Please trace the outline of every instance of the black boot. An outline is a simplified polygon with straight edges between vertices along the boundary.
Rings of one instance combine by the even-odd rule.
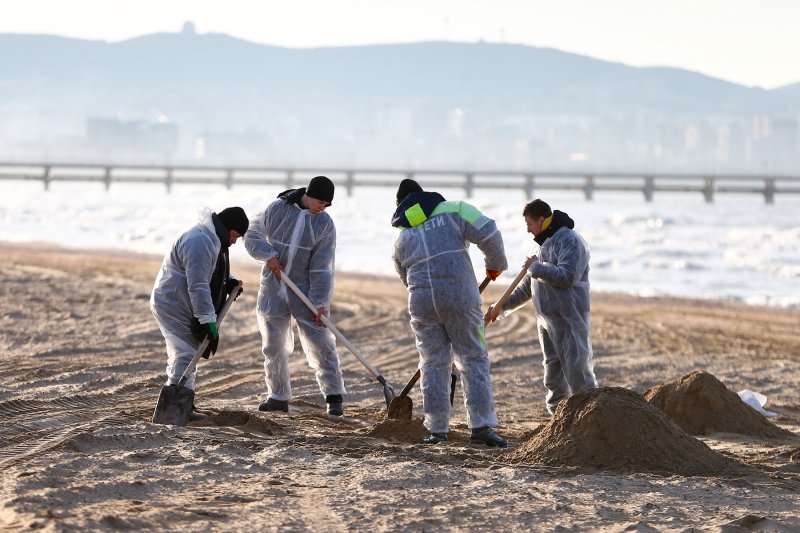
[[[491,427],[487,426],[479,428],[473,428],[471,433],[470,442],[475,443],[484,444],[490,447],[498,446],[500,448],[505,448],[507,445],[507,440],[494,432]]]
[[[265,411],[269,412],[274,411],[279,411],[287,413],[289,412],[288,401],[284,400],[277,400],[269,397],[266,401],[261,403],[258,407],[258,411]]]
[[[343,416],[343,399],[342,395],[337,394],[335,395],[327,395],[325,399],[327,404],[327,413],[332,416]]]
[[[444,441],[447,441],[448,437],[447,438],[447,433],[433,432],[431,434],[421,439],[421,443],[426,444],[437,444]]]

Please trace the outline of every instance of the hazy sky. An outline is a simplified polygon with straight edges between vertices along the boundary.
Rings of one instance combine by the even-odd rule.
[[[800,81],[800,0],[383,0],[0,0],[0,33],[41,33],[110,41],[117,41],[148,33],[179,31],[186,19],[194,22],[199,33],[224,33],[254,42],[293,47],[308,47],[432,40],[510,42],[553,48],[636,66],[676,66],[738,83],[772,88]]]

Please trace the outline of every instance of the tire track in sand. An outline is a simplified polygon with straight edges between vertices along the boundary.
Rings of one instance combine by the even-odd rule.
[[[113,394],[106,392],[95,395],[81,395],[60,397],[51,400],[19,399],[0,402],[0,467],[52,450],[79,433],[91,431],[100,427],[127,426],[138,420],[137,416],[120,411],[120,404],[135,408],[152,408],[155,404],[157,396],[153,396],[153,387],[146,383],[128,384]],[[255,380],[262,374],[258,370],[233,373],[226,372],[218,377],[208,376],[204,379],[203,390],[205,394],[213,394],[225,391]]]
[[[133,420],[132,414],[122,418],[119,412],[99,418],[94,418],[71,424],[61,429],[54,431],[54,427],[43,428],[37,437],[30,440],[30,435],[26,435],[26,439],[7,447],[0,448],[0,469],[17,462],[37,455],[59,446],[71,438],[79,434],[91,431],[99,427],[117,427],[129,425]]]

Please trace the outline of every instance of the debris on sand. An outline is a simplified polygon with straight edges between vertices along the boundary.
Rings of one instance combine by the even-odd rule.
[[[371,437],[383,439],[395,442],[414,443],[419,443],[421,438],[429,434],[428,430],[424,427],[422,419],[418,418],[412,420],[392,419],[387,419],[377,424],[370,429],[367,435]]]
[[[713,433],[734,433],[764,438],[798,438],[793,433],[775,425],[765,417],[742,401],[736,393],[726,388],[724,384],[714,376],[704,371],[694,371],[676,380],[648,389],[642,397],[663,411],[675,424],[688,433],[694,435],[707,435]]]
[[[747,472],[744,466],[715,452],[702,442],[688,435],[669,420],[665,414],[633,391],[618,387],[605,387],[571,396],[560,403],[553,418],[537,433],[517,450],[507,456],[511,461],[554,466],[581,467],[619,472],[673,474],[688,476],[733,475]]]

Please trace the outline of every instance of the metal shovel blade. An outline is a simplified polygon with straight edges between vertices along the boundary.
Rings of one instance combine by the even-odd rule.
[[[399,396],[394,397],[388,405],[388,419],[412,420],[413,416],[413,400],[407,395],[421,376],[420,370],[417,370],[414,375]],[[455,389],[457,378],[456,374],[451,374],[450,395],[450,404],[453,405]]]
[[[407,396],[420,377],[421,373],[419,369],[418,369],[401,392],[399,396],[394,397],[388,405],[388,419],[394,419],[411,420],[413,415],[413,403],[411,398]]]
[[[187,426],[192,409],[195,394],[193,390],[186,387],[180,387],[176,385],[168,385],[162,387],[160,393],[153,415],[152,422],[177,426]]]
[[[412,419],[413,411],[413,403],[411,398],[407,396],[396,396],[391,402],[388,409],[388,419],[410,420]]]

